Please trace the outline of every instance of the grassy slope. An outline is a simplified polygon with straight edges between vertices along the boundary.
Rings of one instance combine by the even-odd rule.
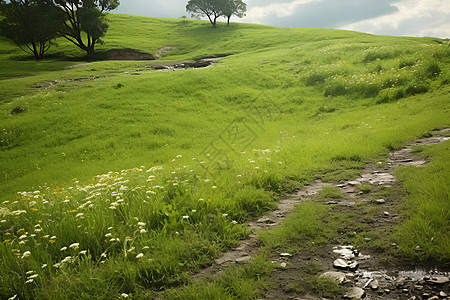
[[[0,40],[3,49],[0,88],[2,100],[0,170],[2,200],[14,201],[16,191],[37,189],[46,182],[51,188],[44,197],[61,204],[51,192],[58,186],[68,186],[74,177],[83,183],[94,175],[139,166],[163,165],[166,170],[154,184],[171,185],[181,179],[171,171],[189,167],[196,178],[186,189],[187,193],[167,187],[154,210],[170,212],[169,221],[142,214],[143,202],[130,204],[124,216],[99,216],[109,206],[99,205],[98,211],[83,224],[88,227],[94,222],[104,224],[96,231],[76,236],[64,236],[66,232],[81,224],[69,222],[60,228],[46,227],[50,235],[65,237],[56,240],[54,248],[58,249],[78,241],[94,258],[107,250],[121,262],[121,246],[113,247],[100,241],[107,232],[108,222],[116,228],[122,244],[126,235],[135,236],[126,229],[135,216],[163,227],[162,231],[148,227],[150,234],[136,244],[136,248],[157,242],[161,245],[151,251],[155,261],[139,267],[119,262],[133,286],[122,283],[112,286],[110,292],[135,291],[141,288],[157,288],[184,281],[185,271],[196,268],[218,251],[242,235],[242,230],[226,224],[216,229],[224,235],[211,237],[207,228],[200,228],[212,220],[201,219],[188,226],[178,220],[193,208],[218,223],[210,210],[228,214],[240,223],[272,205],[264,189],[278,190],[286,177],[296,185],[314,178],[341,179],[353,176],[364,161],[371,160],[435,127],[448,126],[449,46],[447,42],[429,38],[382,37],[347,31],[315,29],[289,29],[243,24],[234,24],[213,29],[205,22],[172,20],[111,14],[110,30],[100,51],[117,48],[132,48],[152,52],[164,45],[176,46],[178,50],[165,54],[165,60],[183,60],[211,54],[232,54],[213,67],[172,72],[150,72],[133,77],[124,71],[148,70],[148,62],[94,62],[84,67],[66,70],[61,68],[81,61],[54,60],[38,62],[17,59],[21,54],[4,40]],[[86,195],[66,189],[62,194],[73,202],[52,212],[56,221],[84,202]],[[31,84],[50,80],[91,77],[100,77],[91,81],[61,83],[49,90],[30,89]],[[116,278],[107,270],[118,267],[107,261],[107,267],[99,271],[96,264],[72,270],[73,276],[81,276],[90,270],[103,278]],[[64,279],[52,269],[39,284],[51,286],[47,296],[58,293]],[[41,216],[34,216],[27,220],[1,223],[2,232],[13,225],[29,230]],[[82,54],[65,41],[59,41],[60,45],[51,55],[77,56]],[[64,258],[56,251],[37,257],[32,264],[53,263]],[[101,291],[103,286],[93,287],[84,282],[72,286],[74,293]],[[211,185],[204,183],[203,165],[196,163],[203,159],[210,167],[208,177],[218,187],[211,192]],[[134,187],[148,185],[133,171],[124,171]],[[26,280],[22,276],[31,266],[10,266],[20,276],[11,280]],[[174,246],[189,252],[195,249],[196,255],[181,252],[158,256]],[[15,115],[9,113],[15,106],[24,106],[28,111]],[[29,203],[12,203],[10,209],[29,209]],[[211,207],[196,204],[198,197],[211,200]],[[37,295],[39,288],[23,290],[23,296]],[[166,238],[185,229],[185,239]],[[160,265],[174,260],[176,266],[162,271]],[[215,149],[229,158],[204,155]],[[5,251],[19,243],[18,237],[5,244]],[[128,201],[142,198],[130,192],[123,197]],[[191,236],[199,241],[198,245],[189,245]],[[271,149],[270,153],[258,151],[252,149]],[[4,295],[10,295],[13,290],[3,290]]]

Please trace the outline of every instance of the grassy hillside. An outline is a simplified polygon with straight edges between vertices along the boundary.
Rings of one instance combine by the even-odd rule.
[[[229,54],[212,67],[174,71],[154,71],[148,62],[108,61],[82,62],[82,52],[63,40],[51,51],[49,60],[38,62],[29,59],[1,37],[0,74],[0,185],[2,243],[0,257],[6,262],[1,274],[0,295],[6,298],[18,293],[20,298],[53,298],[58,295],[106,298],[123,293],[150,294],[154,291],[186,282],[189,273],[210,262],[216,254],[245,236],[245,221],[271,208],[280,193],[318,178],[336,180],[352,178],[366,162],[382,158],[388,151],[435,128],[449,126],[450,45],[448,41],[430,38],[385,37],[341,30],[280,28],[245,24],[222,25],[213,30],[207,22],[163,19],[110,14],[110,28],[99,53],[111,49],[131,48],[153,53],[162,46],[176,46],[176,50],[165,53],[162,61],[184,61],[207,55]]]

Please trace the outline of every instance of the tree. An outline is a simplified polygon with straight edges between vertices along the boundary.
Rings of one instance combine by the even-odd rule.
[[[52,0],[55,5],[59,7],[66,20],[60,33],[65,38],[83,50],[87,52],[87,56],[90,60],[95,57],[95,45],[103,43],[101,39],[106,33],[109,25],[106,23],[104,11],[109,11],[115,9],[119,4],[119,0]]]
[[[223,15],[224,2],[227,0],[189,0],[186,6],[186,11],[191,13],[191,17],[207,16],[210,22],[215,29],[216,26],[216,22],[219,17]]]
[[[227,18],[227,25],[229,25],[231,16],[234,15],[240,18],[244,17],[247,9],[247,5],[243,2],[240,0],[225,0],[224,2],[224,6],[222,11],[223,15]]]
[[[0,8],[3,18],[0,22],[0,32],[7,38],[13,41],[20,48],[27,53],[33,54],[36,59],[42,59],[52,44],[52,40],[56,38],[64,20],[60,17],[59,10],[46,0],[10,0],[8,4],[4,0],[0,0]]]

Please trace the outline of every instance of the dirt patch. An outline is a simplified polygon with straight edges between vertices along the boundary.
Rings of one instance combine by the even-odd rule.
[[[155,52],[154,56],[156,59],[160,59],[162,58],[162,54],[166,52],[172,51],[176,49],[176,47],[172,46],[165,46],[160,48]]]
[[[50,81],[46,81],[38,83],[33,84],[32,87],[37,89],[44,88],[44,89],[49,88],[60,83],[75,82],[93,81],[94,80],[100,78],[98,77],[81,77],[83,78],[66,79],[62,79]]]
[[[358,249],[350,245],[328,244],[313,255],[295,254],[275,255],[271,260],[277,267],[270,279],[273,287],[264,295],[264,299],[320,299],[316,296],[310,294],[300,288],[296,289],[294,285],[310,274],[305,273],[305,264],[319,264],[322,276],[330,276],[339,280],[348,298],[383,299],[449,299],[450,283],[448,270],[438,269],[434,266],[428,268],[418,269],[414,266],[394,261],[392,257],[388,263],[376,253]],[[392,171],[397,167],[403,165],[421,166],[426,164],[426,160],[418,159],[410,150],[417,145],[430,145],[440,143],[450,139],[437,134],[449,132],[446,128],[432,136],[418,140],[398,150],[390,152],[386,163],[378,163],[366,167],[359,178],[349,181],[326,183],[318,180],[306,186],[301,190],[279,201],[278,209],[248,224],[251,234],[237,248],[225,253],[211,265],[193,276],[194,281],[200,281],[220,273],[231,264],[242,263],[251,259],[260,249],[255,235],[259,230],[270,228],[280,225],[284,218],[292,212],[296,204],[312,198],[320,192],[323,186],[335,186],[345,197],[324,203],[336,212],[349,212],[354,214],[356,222],[368,224],[368,231],[382,231],[396,222],[400,216],[395,210],[396,203],[401,197],[397,195],[383,199],[374,199],[376,192],[388,188],[396,190],[398,185]],[[361,211],[361,204],[378,211],[368,220],[364,220],[365,216]]]
[[[155,60],[156,58],[153,54],[147,53],[133,49],[115,49],[107,51],[107,60]]]

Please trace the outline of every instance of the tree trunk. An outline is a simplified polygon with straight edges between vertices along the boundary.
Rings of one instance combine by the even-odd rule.
[[[90,60],[94,60],[96,55],[95,56],[95,52],[94,47],[90,47],[86,49],[87,55],[87,59]]]
[[[227,16],[227,26],[229,26],[230,22],[230,20],[231,16]]]

